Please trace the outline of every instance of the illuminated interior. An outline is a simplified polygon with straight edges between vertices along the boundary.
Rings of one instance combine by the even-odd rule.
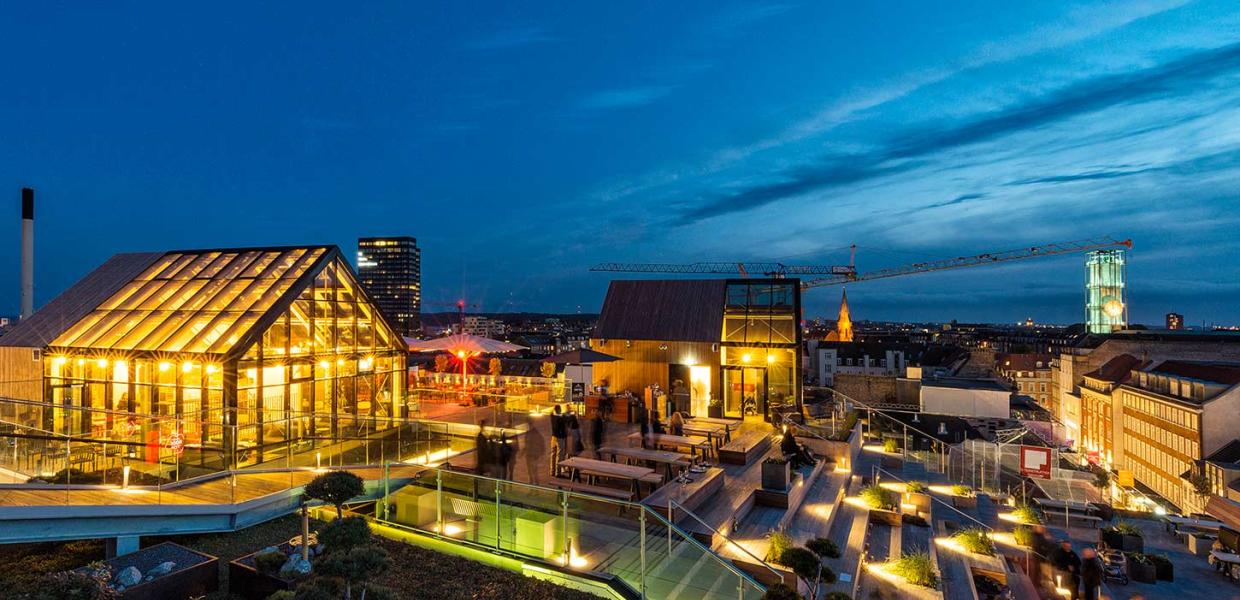
[[[50,409],[24,411],[28,426],[89,441],[128,443],[130,454],[157,453],[174,446],[186,462],[214,468],[252,465],[346,439],[381,436],[395,418],[404,418],[406,346],[360,290],[353,272],[334,247],[317,247],[167,253],[53,340],[44,354],[44,399]]]
[[[799,366],[797,316],[799,312],[796,282],[768,281],[728,282],[722,341],[720,345],[724,407],[724,415],[733,417],[766,415],[772,406],[797,403],[795,379]]]

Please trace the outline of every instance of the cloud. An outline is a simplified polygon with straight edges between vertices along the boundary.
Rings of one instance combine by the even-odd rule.
[[[666,85],[664,86],[652,86],[612,89],[593,93],[581,99],[577,107],[583,110],[593,111],[630,108],[644,106],[655,102],[671,93],[676,86]]]
[[[708,25],[708,28],[719,35],[728,36],[734,35],[753,24],[787,12],[795,8],[795,5],[781,4],[761,4],[741,7],[718,14]]]
[[[816,163],[787,170],[781,181],[756,185],[708,199],[682,214],[681,223],[688,224],[722,215],[746,211],[782,200],[907,171],[924,163],[927,157],[944,151],[994,140],[1013,134],[1037,129],[1072,118],[1117,106],[1142,103],[1200,91],[1210,82],[1240,68],[1240,43],[1192,53],[1149,68],[1112,75],[1100,76],[1075,83],[1008,108],[944,126],[928,126],[914,129],[890,139],[871,150],[862,153],[828,155]]]
[[[488,35],[471,40],[465,43],[466,48],[477,51],[488,51],[501,50],[550,42],[555,40],[543,28],[535,26],[521,26],[495,32]]]
[[[1232,149],[1159,166],[1139,168],[1118,168],[1098,169],[1076,173],[1041,176],[1021,179],[1009,182],[1004,185],[1013,186],[1068,183],[1083,181],[1106,180],[1152,173],[1168,173],[1176,175],[1195,175],[1219,171],[1227,171],[1240,167],[1240,149]]]

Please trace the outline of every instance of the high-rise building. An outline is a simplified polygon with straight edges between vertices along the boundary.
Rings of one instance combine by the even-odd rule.
[[[358,238],[357,264],[360,282],[378,307],[399,332],[406,335],[411,335],[420,330],[421,283],[420,278],[421,268],[420,250],[412,236]]]
[[[1101,250],[1088,253],[1086,263],[1087,318],[1086,323],[1089,332],[1106,334],[1124,328],[1127,324],[1126,283],[1125,285],[1126,262],[1123,250]]]
[[[1170,330],[1179,330],[1183,329],[1184,324],[1182,315],[1177,313],[1172,312],[1166,314],[1166,328]]]

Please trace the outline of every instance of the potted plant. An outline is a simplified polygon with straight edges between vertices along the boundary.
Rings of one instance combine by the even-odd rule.
[[[872,484],[862,489],[860,495],[862,502],[870,509],[869,516],[871,522],[885,523],[891,526],[902,526],[902,516],[899,510],[897,493],[885,489],[876,484]]]
[[[1013,532],[1014,539],[1018,545],[1028,548],[1032,548],[1036,537],[1032,527],[1020,525],[1016,527]]]
[[[1100,530],[1100,541],[1104,542],[1109,547],[1126,552],[1135,552],[1139,553],[1144,551],[1144,543],[1141,530],[1127,521],[1119,521],[1114,525]]]
[[[954,541],[967,551],[976,554],[984,556],[995,556],[995,546],[993,541],[985,530],[979,527],[969,527],[958,531],[950,537]]]
[[[763,489],[772,490],[783,492],[787,490],[791,476],[791,468],[790,463],[786,458],[772,456],[764,460],[762,464],[761,481]]]
[[[906,482],[903,503],[907,504],[915,507],[915,511],[919,513],[929,513],[931,506],[931,499],[927,491],[927,487],[925,482],[914,480]]]
[[[928,553],[919,552],[910,554],[905,554],[888,564],[887,570],[893,574],[903,578],[908,584],[934,589],[938,589],[939,579],[934,567],[934,563]]]
[[[973,490],[966,485],[956,484],[951,487],[952,503],[955,508],[962,509],[969,509],[976,508],[977,504],[976,496]]]
[[[1025,504],[1020,504],[1015,507],[1011,514],[1018,524],[1027,525],[1035,525],[1043,523],[1039,514],[1032,506]]]
[[[713,418],[723,418],[723,405],[722,398],[715,397],[712,393],[709,398],[708,403],[708,417]]]
[[[1156,573],[1156,579],[1160,581],[1174,581],[1174,565],[1167,555],[1163,554],[1146,554],[1155,567]]]
[[[1157,579],[1157,570],[1153,562],[1148,555],[1139,552],[1129,553],[1127,560],[1129,575],[1134,581],[1145,583],[1155,583]]]

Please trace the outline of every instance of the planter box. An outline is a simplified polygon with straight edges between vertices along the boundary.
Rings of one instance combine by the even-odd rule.
[[[890,526],[897,527],[902,526],[903,520],[903,516],[901,512],[878,509],[870,509],[869,514],[869,522],[874,523],[886,524]]]
[[[977,506],[977,496],[960,496],[952,495],[951,500],[953,507],[960,509],[975,509]]]
[[[1139,553],[1144,552],[1144,540],[1141,536],[1126,535],[1111,531],[1100,530],[1100,541],[1106,544],[1108,547],[1126,552],[1135,552]]]
[[[1166,561],[1156,561],[1154,564],[1156,572],[1156,578],[1160,581],[1174,581],[1174,564],[1170,560]]]
[[[1189,552],[1199,557],[1205,558],[1209,556],[1213,544],[1217,538],[1215,536],[1190,534],[1187,537],[1187,547]]]
[[[218,586],[218,558],[192,550],[171,542],[166,542],[104,562],[115,572],[132,565],[144,574],[152,568],[167,560],[176,563],[174,570],[167,574],[126,588],[119,596],[122,600],[184,600],[205,595],[216,590]]]
[[[296,587],[297,581],[287,581],[276,576],[265,574],[252,567],[241,562],[245,557],[229,562],[228,569],[229,590],[233,594],[249,600],[264,600],[273,593],[283,590],[292,590]]]
[[[1154,564],[1141,564],[1129,558],[1128,561],[1128,572],[1133,581],[1144,583],[1155,583],[1157,579],[1157,572]]]
[[[931,496],[926,493],[904,493],[901,501],[914,507],[915,512],[928,514],[931,509]]]
[[[786,491],[790,480],[791,468],[789,462],[779,463],[764,461],[761,466],[761,482],[763,489],[782,491]]]
[[[708,405],[708,418],[723,418],[723,408],[722,404],[713,405]]]

